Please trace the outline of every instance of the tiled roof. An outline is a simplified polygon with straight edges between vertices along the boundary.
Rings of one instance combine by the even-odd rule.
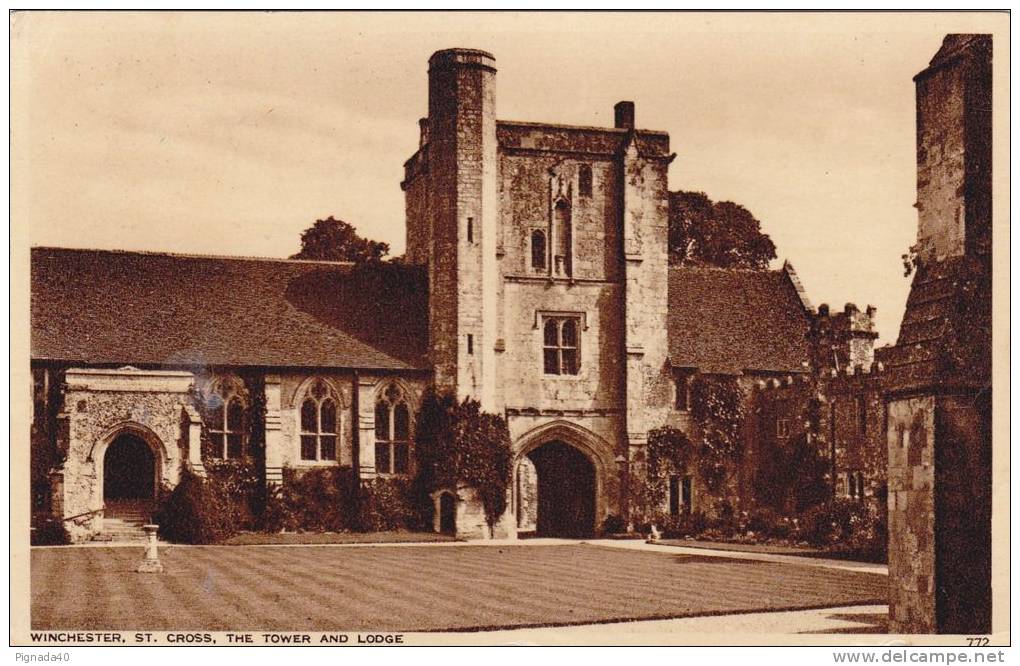
[[[964,257],[953,257],[918,269],[914,277],[896,345],[883,350],[880,358],[885,366],[885,381],[887,389],[901,391],[960,383],[983,384],[990,380],[991,285],[989,273],[981,262]]]
[[[342,263],[194,256],[112,251],[35,248],[32,252],[31,357],[80,363],[176,366],[207,365],[397,369],[422,367],[427,322],[425,273],[391,265],[360,269]]]
[[[699,368],[702,372],[732,374],[748,371],[804,372],[809,358],[809,342],[810,319],[794,284],[785,270],[764,271],[672,266],[669,270],[669,301],[668,324],[670,360],[673,366]]]
[[[943,42],[939,50],[931,60],[928,67],[935,67],[942,64],[968,49],[975,43],[990,46],[991,36],[986,34],[947,34],[944,38]]]
[[[358,269],[343,263],[175,255],[154,253],[38,248],[32,250],[32,358],[90,364],[127,364],[169,366],[215,365],[278,367],[328,367],[396,370],[427,367],[424,357],[427,338],[427,289],[424,271],[389,265]],[[668,336],[671,363],[681,367],[696,367],[705,372],[736,373],[747,371],[803,372],[808,357],[809,318],[786,271],[758,271],[689,267],[669,268]]]

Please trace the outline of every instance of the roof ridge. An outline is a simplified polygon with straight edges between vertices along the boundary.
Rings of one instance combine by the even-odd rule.
[[[151,250],[130,250],[99,248],[74,248],[50,246],[32,246],[30,250],[85,253],[86,252],[125,255],[152,256],[160,256],[176,258],[229,260],[244,261],[275,262],[293,264],[325,264],[335,266],[353,266],[355,262],[345,261],[283,258],[279,257],[266,257],[251,255],[223,255],[196,253],[186,253]]]
[[[629,128],[623,128],[587,125],[581,125],[566,123],[531,121],[503,120],[497,119],[497,124],[533,127],[554,127],[572,130],[579,130],[600,131],[624,135],[632,130]],[[664,130],[637,129],[633,130],[638,134],[647,134],[669,136],[668,132]]]
[[[669,270],[698,270],[722,272],[737,273],[764,274],[778,274],[783,272],[784,268],[774,269],[770,268],[762,269],[743,267],[723,267],[711,265],[680,265],[672,264],[668,266]]]

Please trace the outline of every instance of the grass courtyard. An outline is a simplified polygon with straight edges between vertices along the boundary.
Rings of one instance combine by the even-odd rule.
[[[31,555],[32,629],[347,631],[368,630],[435,631],[573,624],[876,603],[886,603],[886,578],[880,575],[811,566],[570,544],[521,546],[277,547],[168,546],[161,548],[164,574],[137,574],[134,570],[141,558],[142,548],[35,548]]]

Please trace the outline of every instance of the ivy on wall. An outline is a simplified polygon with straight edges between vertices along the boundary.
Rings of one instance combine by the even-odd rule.
[[[638,500],[647,519],[652,519],[665,502],[671,476],[685,474],[694,458],[693,447],[685,432],[672,427],[666,426],[649,431],[646,453],[646,471]]]
[[[267,408],[265,385],[265,374],[259,371],[247,371],[241,375],[249,399],[246,420],[248,448],[249,455],[254,458],[257,464],[264,467],[265,437],[265,427]]]
[[[710,490],[718,490],[726,479],[733,464],[743,453],[742,431],[746,414],[743,393],[735,376],[710,375],[699,375],[694,376],[691,387],[691,413],[701,430],[702,440],[699,459],[699,470],[703,479]]]
[[[651,430],[648,435],[645,472],[638,490],[636,499],[645,518],[654,520],[665,503],[669,487],[670,477],[690,474],[696,465],[700,477],[710,491],[718,491],[743,453],[742,433],[746,414],[743,393],[735,376],[697,375],[691,381],[691,414],[701,440],[693,442],[686,433],[676,428],[667,426]]]
[[[66,365],[62,364],[33,369],[33,412],[34,416],[31,431],[30,474],[33,511],[47,509],[50,501],[50,472],[61,465],[66,451],[60,451],[57,431],[58,425],[57,416],[63,408],[63,388]],[[48,382],[43,380],[45,373],[49,373]]]
[[[466,484],[476,490],[482,502],[488,523],[491,529],[506,509],[506,500],[511,474],[510,434],[505,419],[499,415],[483,412],[478,401],[466,399],[459,403],[451,394],[439,394],[430,389],[423,398],[415,432],[415,450],[418,462],[418,482],[424,492]]]

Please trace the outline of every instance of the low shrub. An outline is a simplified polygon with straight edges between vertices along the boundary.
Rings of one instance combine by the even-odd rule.
[[[282,486],[272,488],[267,496],[266,507],[260,522],[261,529],[268,532],[291,531],[326,531],[339,532],[353,529],[356,523],[357,489],[357,479],[351,467],[312,468],[302,472],[289,468],[284,469]]]
[[[31,534],[31,545],[66,545],[72,543],[69,534],[61,520],[47,519],[39,522]]]
[[[735,509],[730,501],[724,499],[716,502],[713,516],[705,520],[705,529],[711,531],[714,538],[731,538],[746,531],[746,515],[742,516]]]
[[[684,538],[697,536],[706,530],[709,522],[706,517],[702,512],[695,512],[693,513],[682,513],[678,515],[664,516],[660,523],[664,538]]]
[[[868,504],[845,498],[841,498],[813,507],[801,517],[799,534],[800,538],[816,546],[833,547],[840,550],[877,550],[884,551],[885,533],[885,526],[876,509]]]
[[[793,520],[782,515],[778,521],[771,526],[767,534],[770,538],[786,540],[792,537],[795,532],[795,524]]]
[[[603,522],[601,530],[603,534],[620,534],[627,531],[626,523],[620,516],[609,514]]]
[[[156,520],[160,527],[160,535],[170,541],[193,544],[209,544],[228,538],[238,531],[236,499],[225,492],[219,483],[198,476],[190,470],[184,468],[179,482],[156,513]]]
[[[747,529],[756,533],[769,534],[780,519],[779,513],[769,507],[765,507],[754,510],[750,514],[747,523]]]
[[[360,510],[356,527],[362,531],[381,531],[407,529],[421,529],[425,522],[421,511],[417,508],[411,483],[407,479],[378,477],[362,484],[360,498]]]
[[[746,522],[746,530],[759,536],[774,539],[787,539],[795,535],[795,523],[791,518],[783,515],[769,507],[762,507],[750,512]]]
[[[882,511],[871,506],[867,506],[862,515],[856,516],[851,522],[851,529],[844,543],[839,545],[839,550],[844,551],[855,559],[860,559],[876,562],[887,562],[887,548],[888,526]]]
[[[264,486],[255,464],[250,460],[228,460],[226,461],[206,462],[207,482],[215,488],[217,494],[224,499],[223,505],[237,529],[254,529],[258,526],[264,503],[263,492]]]

